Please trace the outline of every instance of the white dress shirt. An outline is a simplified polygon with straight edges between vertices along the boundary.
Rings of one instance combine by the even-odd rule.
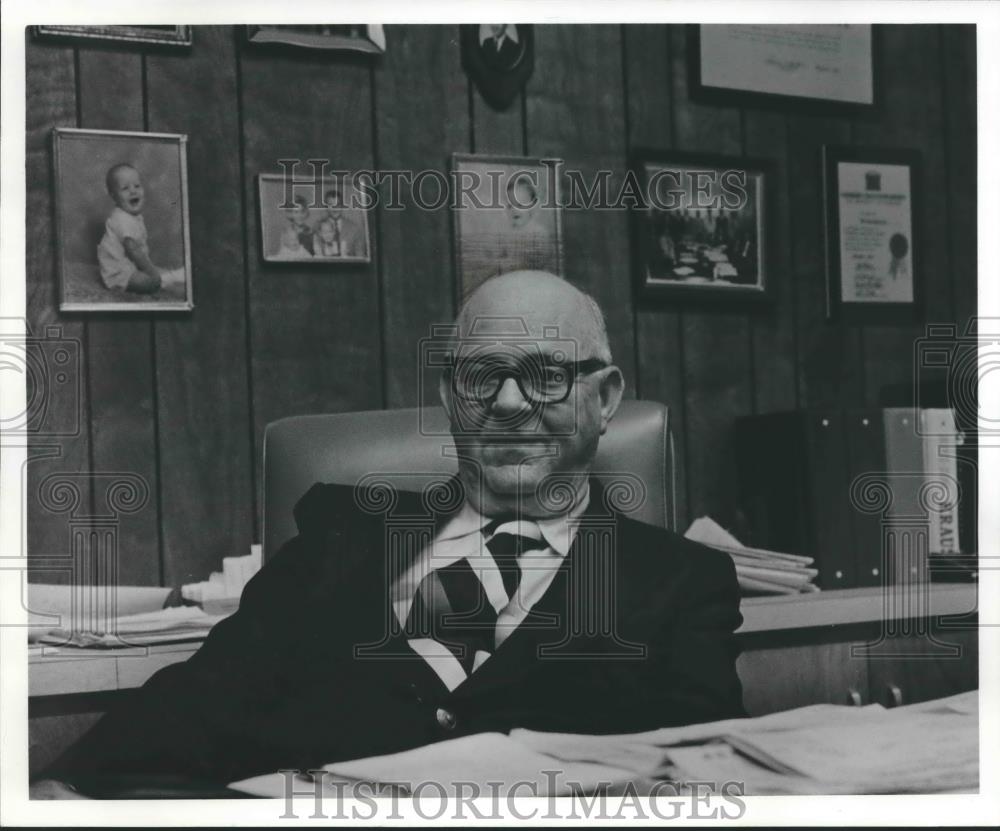
[[[420,553],[410,567],[395,584],[392,591],[393,607],[401,626],[405,626],[416,591],[425,576],[466,558],[479,575],[488,598],[498,615],[495,636],[495,647],[499,647],[526,617],[529,611],[545,593],[572,544],[578,528],[577,521],[589,504],[589,486],[585,485],[582,497],[568,513],[556,517],[530,521],[512,521],[499,526],[495,533],[512,533],[543,540],[548,544],[544,548],[527,550],[518,557],[521,579],[514,597],[507,598],[501,575],[487,547],[482,531],[492,520],[477,511],[467,502],[441,529],[431,544]],[[408,639],[408,645],[426,660],[451,691],[468,677],[456,658],[441,644],[429,638]],[[477,670],[491,654],[481,651],[476,654],[473,671]]]

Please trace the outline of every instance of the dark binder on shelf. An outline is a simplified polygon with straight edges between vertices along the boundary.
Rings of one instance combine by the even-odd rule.
[[[826,590],[857,586],[851,527],[847,455],[843,413],[837,410],[812,410],[750,417],[737,422],[737,438],[743,507],[753,534],[750,544],[814,557],[820,586]]]

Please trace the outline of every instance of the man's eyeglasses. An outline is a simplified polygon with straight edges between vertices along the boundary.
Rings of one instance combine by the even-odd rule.
[[[560,403],[568,398],[576,377],[581,374],[588,374],[607,367],[607,363],[599,359],[588,359],[580,361],[561,363],[545,363],[535,358],[526,358],[516,362],[494,358],[469,358],[455,360],[449,369],[452,389],[455,395],[463,400],[485,405],[492,404],[507,378],[514,378],[522,397],[532,404],[549,404]]]

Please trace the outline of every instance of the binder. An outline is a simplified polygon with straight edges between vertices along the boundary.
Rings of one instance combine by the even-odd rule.
[[[884,557],[884,564],[888,571],[887,580],[892,583],[912,582],[924,579],[927,573],[928,535],[928,515],[921,502],[920,493],[927,479],[924,463],[923,440],[919,432],[919,411],[912,408],[888,408],[883,411],[887,479],[893,499],[886,510],[890,543]]]
[[[744,418],[737,422],[737,442],[743,509],[751,528],[751,544],[813,557],[818,571],[818,583],[824,589],[848,588],[856,585],[853,543],[851,529],[847,456],[843,414],[835,409],[780,413]]]
[[[958,517],[959,493],[956,457],[959,445],[959,438],[952,409],[934,408],[920,411],[924,466],[928,484],[935,486],[939,498],[935,499],[928,515],[929,539],[929,550],[932,555],[955,555],[961,551]]]
[[[848,450],[848,481],[850,486],[860,477],[870,473],[877,480],[885,480],[886,473],[885,443],[882,410],[878,409],[849,410],[845,414],[845,427]],[[884,518],[880,512],[865,511],[860,504],[852,501],[850,508],[851,526],[855,564],[855,578],[857,586],[872,586],[881,585],[884,579],[882,563],[884,541],[883,536]]]

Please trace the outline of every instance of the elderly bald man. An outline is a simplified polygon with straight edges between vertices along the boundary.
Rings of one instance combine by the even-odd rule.
[[[593,733],[625,732],[743,715],[733,633],[740,623],[736,574],[729,558],[660,528],[644,525],[617,512],[590,473],[598,444],[621,401],[625,381],[612,359],[601,311],[594,300],[558,276],[540,272],[517,272],[492,278],[473,292],[458,316],[452,359],[439,384],[459,459],[459,473],[438,500],[400,492],[394,514],[420,517],[436,504],[433,542],[394,561],[385,556],[385,515],[363,507],[378,500],[345,485],[315,485],[295,508],[299,533],[249,582],[237,613],[217,625],[199,652],[186,662],[162,669],[128,702],[105,718],[47,774],[99,792],[101,777],[137,774],[183,776],[219,783],[284,768],[308,769],[339,760],[387,753],[467,734],[516,728]]]

